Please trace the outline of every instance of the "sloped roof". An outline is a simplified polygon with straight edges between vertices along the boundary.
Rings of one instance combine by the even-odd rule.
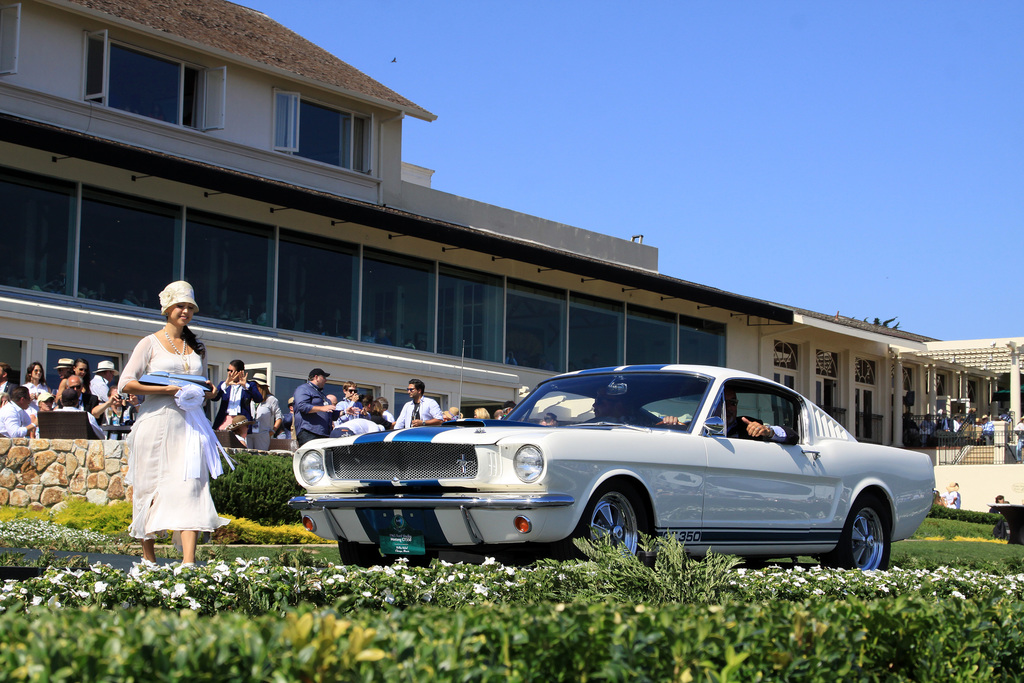
[[[921,343],[926,343],[932,341],[938,341],[933,338],[899,329],[875,324],[838,314],[830,315],[795,307],[790,307],[797,313],[803,316],[830,322],[850,328],[891,337],[895,340],[902,340]]]
[[[412,116],[432,121],[436,116],[259,11],[224,0],[66,0],[53,4],[75,5],[106,14],[250,60],[297,74],[352,93],[393,105]]]

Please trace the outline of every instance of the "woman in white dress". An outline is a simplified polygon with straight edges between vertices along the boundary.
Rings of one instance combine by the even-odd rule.
[[[133,519],[129,531],[131,537],[142,539],[143,559],[155,562],[155,541],[158,534],[168,531],[180,531],[184,565],[194,564],[198,535],[228,524],[229,520],[218,517],[209,489],[209,472],[204,464],[198,478],[186,478],[186,441],[189,431],[184,410],[177,405],[174,397],[182,387],[145,385],[137,380],[147,373],[157,371],[206,376],[205,349],[187,325],[198,308],[191,285],[183,280],[169,284],[160,294],[161,311],[168,319],[163,329],[142,339],[135,348],[120,377],[119,392],[145,396],[127,442],[129,453],[127,480],[133,487]]]

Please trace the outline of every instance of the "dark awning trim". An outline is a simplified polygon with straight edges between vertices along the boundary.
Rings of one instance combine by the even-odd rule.
[[[345,220],[378,229],[463,248],[559,270],[655,293],[667,298],[677,298],[786,324],[793,323],[793,311],[784,307],[664,276],[469,228],[263,178],[231,169],[227,169],[8,115],[0,115],[0,140],[15,144],[110,166],[279,206],[292,208],[338,220]]]

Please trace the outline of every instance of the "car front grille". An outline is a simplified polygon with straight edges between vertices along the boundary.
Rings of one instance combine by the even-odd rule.
[[[476,453],[472,445],[398,442],[383,442],[328,448],[328,460],[333,466],[332,478],[340,480],[395,480],[474,479],[479,468]]]

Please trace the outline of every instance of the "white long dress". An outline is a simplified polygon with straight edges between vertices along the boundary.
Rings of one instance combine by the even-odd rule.
[[[133,486],[133,518],[129,531],[132,538],[152,539],[162,532],[181,530],[212,531],[230,521],[218,516],[209,489],[209,474],[204,464],[200,478],[185,479],[185,444],[188,430],[184,411],[177,406],[173,396],[146,395],[126,443],[129,450],[127,482]],[[165,349],[153,334],[142,339],[135,348],[120,377],[119,387],[122,391],[126,383],[154,371],[206,375],[205,361],[194,352],[187,356],[187,371],[180,357]]]

